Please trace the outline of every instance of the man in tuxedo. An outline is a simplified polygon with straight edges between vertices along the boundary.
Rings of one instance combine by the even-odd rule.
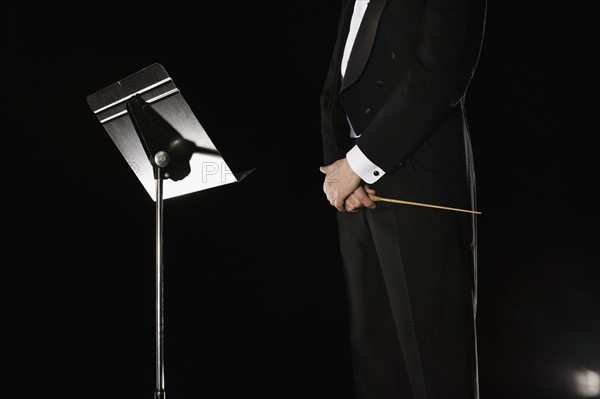
[[[470,399],[479,398],[476,329],[477,269],[476,214],[468,211],[475,210],[475,179],[465,105],[465,96],[477,65],[485,26],[486,0],[343,0],[337,39],[320,98],[324,164],[321,169],[324,175],[323,189],[329,203],[337,209],[340,246],[347,287],[351,345],[356,392],[359,398]],[[378,201],[374,196],[447,207],[467,212]]]

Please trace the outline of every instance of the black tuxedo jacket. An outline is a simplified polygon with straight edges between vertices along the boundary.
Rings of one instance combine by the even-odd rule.
[[[419,164],[420,169],[438,172],[445,177],[443,200],[462,207],[472,207],[472,164],[469,139],[463,105],[466,91],[475,70],[483,37],[486,0],[371,0],[357,35],[344,78],[341,77],[340,66],[353,8],[354,0],[344,0],[342,8],[337,39],[320,98],[323,147],[325,165],[344,157],[351,145],[346,114],[360,137],[356,143],[369,159],[388,173],[392,173],[405,163]]]

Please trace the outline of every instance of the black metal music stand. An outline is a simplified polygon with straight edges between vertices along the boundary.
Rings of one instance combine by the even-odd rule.
[[[201,125],[162,65],[156,63],[87,97],[87,102],[156,205],[155,219],[156,233],[155,298],[156,376],[155,399],[165,399],[164,348],[164,309],[163,290],[164,284],[163,245],[163,200],[239,181],[254,170],[232,170]]]

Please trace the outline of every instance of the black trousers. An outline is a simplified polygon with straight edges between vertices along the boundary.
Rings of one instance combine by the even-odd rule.
[[[473,399],[478,397],[475,320],[472,294],[473,268],[468,243],[456,212],[391,203],[378,202],[375,210],[364,209],[357,213],[338,213],[340,242],[346,281],[350,321],[350,338],[357,397],[361,399]],[[410,187],[418,172],[409,165],[407,170],[383,178],[373,186],[380,196],[401,197],[415,192],[405,192],[397,187]],[[418,190],[427,189],[426,183],[420,182]]]

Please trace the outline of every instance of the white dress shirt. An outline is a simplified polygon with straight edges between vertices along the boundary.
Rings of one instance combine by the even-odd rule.
[[[348,161],[350,166],[365,182],[370,184],[375,182],[386,173],[366,157],[356,144],[346,155]],[[369,2],[369,0],[355,0],[355,4],[348,35],[342,59],[341,68],[341,76],[344,77],[352,48],[358,31]],[[361,136],[356,133],[350,121],[348,120],[350,127],[350,136],[354,138]]]

